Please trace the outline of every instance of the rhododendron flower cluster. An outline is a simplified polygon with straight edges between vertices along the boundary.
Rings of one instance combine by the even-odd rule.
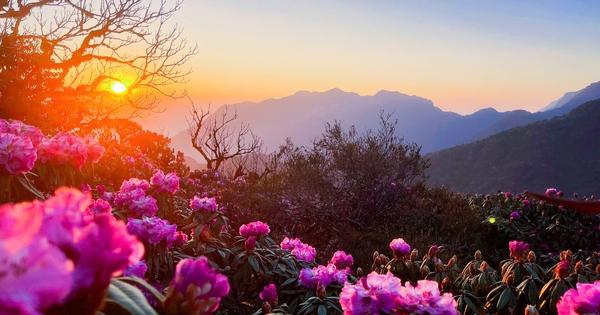
[[[392,241],[389,245],[393,252],[394,258],[400,258],[410,254],[411,249],[409,244],[407,244],[402,238],[398,238],[393,240]]]
[[[8,173],[15,176],[29,172],[34,167],[37,156],[36,150],[33,145],[30,139],[26,137],[22,137],[7,133],[0,133],[0,167],[4,167]]]
[[[138,237],[142,241],[147,242],[150,244],[158,244],[164,239],[169,247],[171,247],[177,235],[177,225],[173,224],[169,224],[169,221],[161,219],[158,217],[155,216],[151,217],[147,217],[140,219],[129,218],[126,228],[128,232]]]
[[[93,215],[106,214],[110,214],[112,209],[110,203],[102,199],[98,199],[96,200],[92,200],[88,208],[90,208],[89,209]]]
[[[291,239],[287,237],[285,237],[281,243],[280,246],[282,249],[291,251],[292,250],[296,247],[302,245],[300,244],[304,244],[297,238]]]
[[[151,178],[151,184],[157,186],[157,192],[168,192],[174,194],[179,188],[179,178],[175,172],[170,173],[165,175],[162,170],[156,169],[153,171],[153,175]]]
[[[576,289],[569,289],[561,298],[556,307],[559,315],[599,314],[600,312],[600,281],[596,281],[595,283],[582,283],[580,282],[576,284]]]
[[[151,196],[146,196],[146,190],[151,186],[147,181],[134,178],[131,179],[124,181],[121,186],[120,191],[114,195],[114,204],[118,207],[126,207],[136,215],[140,217],[147,216],[153,216],[158,210],[157,201]]]
[[[307,244],[302,243],[298,238],[292,239],[285,237],[281,243],[280,247],[285,250],[289,250],[291,254],[295,255],[297,259],[304,260],[308,262],[314,262],[316,255],[316,250],[311,246]]]
[[[244,237],[246,237],[246,238],[251,236],[258,237],[266,235],[270,232],[269,226],[267,224],[260,221],[257,221],[246,224],[243,224],[239,229],[239,234]]]
[[[133,276],[141,278],[144,278],[145,273],[146,273],[148,268],[145,260],[142,260],[134,264],[129,265],[123,272],[123,276],[127,277],[128,276]]]
[[[230,288],[227,277],[217,273],[215,269],[211,268],[207,257],[201,257],[196,260],[188,259],[181,260],[177,265],[175,275],[169,286],[164,305],[164,310],[167,315],[186,314],[211,314],[218,308],[221,298],[225,296],[229,293]]]
[[[198,196],[194,196],[192,200],[190,202],[190,207],[193,211],[197,212],[201,211],[202,212],[213,212],[217,210],[218,206],[214,197],[210,198],[205,197],[203,198],[199,198]]]
[[[557,189],[553,188],[548,188],[546,191],[546,195],[548,196],[552,196],[557,195],[558,192]]]
[[[340,303],[345,314],[350,315],[377,314],[381,311],[387,314],[391,312],[395,305],[395,299],[400,296],[401,280],[395,277],[390,273],[383,275],[372,272],[365,278],[361,278],[356,285],[352,285],[348,282],[346,282],[340,294]]]
[[[517,221],[515,220],[520,220],[521,216],[519,213],[520,212],[512,211],[510,215],[510,219],[514,220]]]
[[[133,236],[126,232],[124,223],[107,214],[101,214],[92,218],[86,216],[91,197],[72,188],[59,188],[55,195],[44,202],[38,201],[0,206],[0,275],[0,312],[9,314],[36,314],[53,305],[62,303],[84,291],[100,291],[107,287],[111,277],[120,274],[128,265],[138,262],[143,254],[143,245]]]
[[[390,273],[383,275],[373,272],[365,278],[361,278],[356,285],[352,285],[346,282],[340,294],[340,303],[345,314],[351,315],[370,314],[377,314],[380,312],[389,313],[393,311],[398,314],[428,314],[453,315],[457,314],[457,304],[451,293],[440,294],[437,282],[428,280],[419,280],[417,286],[413,287],[410,282],[406,282],[406,286],[401,286],[401,280],[395,277]]]
[[[457,303],[454,299],[451,293],[445,293],[440,296],[439,285],[436,281],[424,280],[419,280],[417,286],[413,287],[410,282],[406,282],[405,287],[400,287],[400,294],[394,298],[395,310],[396,314],[428,314],[451,315],[457,315]]]
[[[273,303],[274,301],[275,305],[278,300],[278,297],[275,285],[273,284],[269,284],[269,285],[264,287],[262,292],[258,296],[264,301],[272,303]]]
[[[509,242],[509,245],[510,257],[517,261],[521,263],[525,261],[530,250],[530,246],[526,243],[521,241],[515,241],[517,240]]]
[[[60,132],[52,138],[42,140],[38,148],[38,158],[43,163],[51,162],[53,163],[60,164],[71,163],[80,169],[88,160],[88,147],[91,152],[90,161],[98,161],[104,152],[104,149],[91,137],[84,140],[84,139],[68,133]]]
[[[340,283],[340,285],[345,283],[347,279],[347,274],[350,273],[350,269],[348,268],[342,270],[338,270],[335,265],[329,264],[326,266],[320,265],[311,269],[307,268],[302,269],[299,275],[299,284],[312,289],[316,289],[318,284],[320,284],[325,287],[334,282]]]
[[[329,263],[335,265],[336,268],[340,270],[345,269],[351,267],[354,263],[354,261],[352,255],[348,254],[347,254],[343,251],[339,250],[341,251],[336,251],[333,255]]]

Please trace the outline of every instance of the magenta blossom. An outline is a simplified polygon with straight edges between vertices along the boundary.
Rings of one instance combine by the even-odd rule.
[[[247,238],[245,242],[245,246],[244,247],[246,252],[253,252],[256,247],[256,241],[254,236],[251,236]]]
[[[591,314],[600,314],[600,281],[597,281],[593,284],[580,282],[576,284],[576,289],[570,289],[566,292],[564,294],[556,305],[557,310],[559,315],[568,315]]]
[[[213,212],[217,210],[218,206],[214,197],[210,198],[205,197],[203,198],[199,198],[198,196],[194,196],[192,200],[190,202],[190,207],[193,211],[198,212],[198,211],[205,212]]]
[[[248,238],[246,237],[253,236],[258,237],[266,235],[270,232],[269,226],[266,224],[260,221],[257,221],[242,225],[239,229],[239,234],[242,236]]]
[[[552,196],[557,195],[558,192],[557,189],[553,188],[548,188],[546,191],[546,195],[548,196]]]
[[[52,138],[43,140],[38,147],[38,155],[42,163],[53,162],[51,163],[62,164],[69,162],[79,169],[87,162],[88,156],[88,151],[86,142],[81,138],[71,134],[63,132],[60,132]]]
[[[263,291],[259,294],[259,296],[263,301],[270,302],[276,302],[278,299],[276,288],[274,284],[268,284],[270,285],[264,287]]]
[[[395,305],[395,299],[400,296],[401,280],[395,277],[390,273],[383,275],[372,272],[365,278],[361,278],[356,285],[352,285],[348,282],[346,282],[339,296],[341,305],[345,315],[356,315],[379,314],[380,311],[387,314],[391,312]]]
[[[144,278],[145,273],[146,273],[148,268],[145,260],[140,260],[139,262],[132,264],[129,265],[123,272],[123,276],[125,277],[134,276],[140,278]]]
[[[111,213],[112,208],[108,202],[102,199],[101,199],[94,200],[93,199],[89,206],[90,211],[95,215],[103,214],[107,214]]]
[[[285,237],[281,243],[280,246],[282,249],[291,251],[292,250],[296,247],[303,243],[297,238],[291,239],[287,237]]]
[[[34,166],[37,156],[36,150],[33,145],[30,139],[26,137],[14,136],[16,135],[5,133],[0,133],[0,171],[3,166],[8,173],[15,176],[29,172]]]
[[[411,249],[409,245],[401,238],[397,238],[392,241],[389,245],[393,252],[394,256],[394,258],[400,258],[410,254]]]
[[[177,246],[181,246],[186,243],[187,243],[188,239],[188,235],[182,231],[177,231],[175,234],[173,242],[173,245]]]
[[[36,147],[46,138],[41,131],[41,130],[36,127],[26,124],[21,121],[17,120],[12,120],[12,122],[8,122],[8,121],[0,118],[0,133],[6,133],[15,135],[20,137],[29,138],[34,147]]]
[[[506,198],[509,198],[513,197],[513,194],[509,192],[506,192],[505,195]]]
[[[526,243],[521,241],[515,241],[517,240],[509,242],[509,245],[510,257],[517,261],[521,263],[525,262],[528,254],[530,250],[530,246]]]
[[[327,287],[330,283],[336,282],[341,285],[345,283],[347,279],[347,274],[350,273],[350,269],[348,268],[342,270],[338,270],[335,265],[331,264],[326,266],[320,265],[311,269],[307,268],[302,269],[299,275],[299,284],[312,289],[316,289],[319,283],[324,287]]]
[[[225,296],[229,293],[230,288],[227,277],[217,273],[215,269],[211,268],[209,261],[206,257],[201,257],[196,260],[188,259],[181,260],[177,265],[175,275],[169,286],[164,305],[164,310],[167,315],[186,314],[211,314],[218,308],[221,298]]]
[[[530,201],[526,199],[525,198],[522,202],[524,206],[530,206]]]
[[[176,173],[173,172],[165,175],[162,170],[155,169],[151,178],[151,183],[157,187],[157,192],[168,192],[174,194],[179,188],[179,178]]]
[[[454,299],[451,293],[445,293],[440,296],[439,285],[436,281],[424,280],[419,280],[417,286],[413,287],[407,280],[405,287],[400,287],[399,294],[394,300],[396,314],[428,314],[451,315],[458,315],[457,308],[457,303]]]
[[[171,225],[167,220],[163,220],[155,216],[151,217],[146,217],[142,219],[135,219],[131,218],[129,219],[126,227],[128,232],[138,237],[142,241],[151,244],[157,244],[164,240],[170,248],[174,240],[175,241],[177,225],[173,224]]]
[[[301,244],[292,249],[290,253],[293,255],[295,255],[297,259],[302,260],[309,262],[314,262],[316,257],[316,249],[313,247],[309,245],[301,243]]]
[[[520,219],[521,218],[521,214],[520,216],[519,212],[513,211],[512,213],[511,211],[510,218],[511,220],[515,220],[515,221]]]
[[[352,255],[347,254],[343,251],[339,250],[341,251],[336,251],[333,255],[330,261],[331,264],[335,265],[337,269],[341,270],[350,267],[354,264],[354,261]]]

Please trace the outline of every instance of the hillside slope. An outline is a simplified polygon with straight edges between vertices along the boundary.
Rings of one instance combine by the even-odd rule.
[[[520,192],[524,190],[543,191],[549,187],[555,187],[569,193],[577,192],[581,194],[600,194],[600,98],[577,107],[567,114],[548,121],[540,121],[527,126],[515,128],[492,136],[483,140],[435,152],[427,155],[432,165],[428,172],[430,185],[445,185],[455,190],[467,193],[489,193],[498,190]]]

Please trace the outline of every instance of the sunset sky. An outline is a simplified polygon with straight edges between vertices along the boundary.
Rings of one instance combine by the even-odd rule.
[[[502,111],[520,108],[535,112],[568,91],[578,90],[600,79],[600,3],[592,1],[314,1],[219,1],[187,0],[173,18],[184,30],[184,36],[199,45],[200,53],[188,63],[194,70],[187,87],[193,99],[199,104],[219,105],[244,101],[258,101],[290,95],[299,90],[325,91],[335,87],[365,95],[371,95],[382,89],[430,98],[439,108],[465,114],[490,106]]]

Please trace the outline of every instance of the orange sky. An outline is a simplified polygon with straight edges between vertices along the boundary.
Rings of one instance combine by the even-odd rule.
[[[600,18],[600,4],[560,1],[537,3],[510,0],[501,2],[483,1],[312,1],[221,1],[187,0],[172,19],[182,27],[187,38],[198,45],[201,52],[188,63],[194,70],[186,87],[197,105],[234,103],[284,97],[300,90],[325,91],[335,87],[363,95],[371,95],[380,90],[393,90],[430,99],[443,110],[467,114],[486,107],[493,107],[500,111],[519,109],[536,111],[570,91],[579,90],[600,79]]]

